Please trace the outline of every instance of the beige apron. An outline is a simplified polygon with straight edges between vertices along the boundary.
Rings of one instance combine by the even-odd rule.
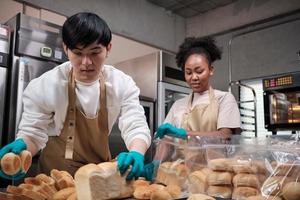
[[[41,172],[48,174],[53,169],[64,170],[73,175],[79,167],[89,163],[98,163],[111,160],[109,148],[108,133],[109,135],[108,126],[108,116],[106,102],[105,80],[102,74],[100,76],[100,109],[98,115],[94,118],[87,118],[76,106],[75,81],[71,70],[69,77],[68,89],[69,97],[69,104],[65,122],[62,130],[60,136],[50,136],[45,148],[42,151],[39,159],[38,170]]]
[[[192,108],[192,105],[194,94],[192,94],[189,100],[186,113],[183,116],[181,127],[189,131],[203,131],[201,132],[217,131],[217,127],[218,113],[219,105],[215,97],[212,87],[209,87],[209,104],[201,104],[197,105]],[[215,156],[215,152],[210,150],[195,149],[191,148],[191,149],[187,148],[185,153],[186,157],[186,163],[189,167],[189,168],[194,170],[198,170],[206,166],[207,160],[207,154]],[[187,146],[191,146],[188,139]],[[199,142],[201,143],[202,138]]]
[[[181,127],[189,131],[216,131],[217,129],[218,112],[219,106],[218,102],[216,101],[213,89],[210,86],[209,91],[209,104],[202,104],[196,105],[192,110],[192,103],[194,94],[192,94],[189,100],[187,109],[186,113],[184,113],[181,125]]]

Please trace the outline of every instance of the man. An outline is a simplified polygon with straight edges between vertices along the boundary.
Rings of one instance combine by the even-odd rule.
[[[143,168],[144,155],[151,142],[150,132],[144,115],[144,111],[139,102],[139,90],[132,78],[111,66],[103,64],[111,49],[111,32],[105,21],[95,14],[86,12],[76,14],[68,18],[62,27],[63,48],[70,61],[58,66],[52,70],[47,72],[38,78],[31,81],[24,92],[23,96],[24,110],[17,135],[17,139],[0,150],[0,159],[8,152],[19,154],[22,150],[27,149],[34,155],[40,150],[42,150],[39,160],[39,172],[48,173],[52,169],[66,170],[73,175],[80,166],[90,163],[98,163],[111,160],[108,137],[112,127],[119,115],[119,127],[125,143],[129,151],[121,153],[117,158],[119,171],[124,174],[131,164],[131,170],[126,178],[130,180],[139,176]],[[7,179],[13,178],[17,179],[25,176],[20,172],[13,176],[9,176],[0,171],[0,176]]]

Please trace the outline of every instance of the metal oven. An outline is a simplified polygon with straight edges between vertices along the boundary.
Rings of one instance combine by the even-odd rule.
[[[300,72],[296,72],[290,74],[270,77],[263,80],[264,98],[264,105],[265,127],[274,134],[279,130],[290,130],[294,131],[300,129]]]
[[[186,82],[185,83],[184,73],[181,69],[177,67],[176,61],[174,56],[176,55],[161,51],[159,53],[158,73],[157,94],[157,126],[162,124],[171,107],[175,101],[188,95],[191,91]]]

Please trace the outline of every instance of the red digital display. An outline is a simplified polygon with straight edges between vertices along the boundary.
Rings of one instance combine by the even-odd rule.
[[[285,77],[281,77],[265,80],[264,79],[264,84],[265,88],[269,88],[283,86],[289,85],[293,84],[293,80],[292,76],[283,76]]]

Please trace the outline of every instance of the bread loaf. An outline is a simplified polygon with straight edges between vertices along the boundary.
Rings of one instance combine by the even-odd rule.
[[[28,150],[24,150],[20,153],[19,157],[20,155],[21,161],[21,168],[24,173],[26,173],[29,169],[32,163],[32,157],[31,152],[27,151]]]
[[[133,183],[133,187],[134,191],[137,187],[145,186],[149,186],[150,184],[150,182],[142,179],[137,179],[139,180],[135,180]]]
[[[193,194],[189,196],[187,200],[217,200],[215,198],[202,194]]]
[[[45,183],[38,179],[34,177],[29,177],[24,179],[25,184],[31,185],[32,186],[36,186],[31,190],[39,192],[43,194],[48,197],[48,198],[53,196],[56,191],[57,190],[55,190]]]
[[[75,183],[77,195],[78,200],[88,200],[103,199],[124,198],[132,196],[133,192],[132,182],[127,182],[123,176],[122,178],[117,168],[116,162],[105,162],[98,165],[93,164],[89,164],[79,168],[75,174]]]
[[[53,189],[54,192],[57,192],[57,190],[55,186],[55,181],[52,177],[48,176],[45,174],[38,174],[35,178],[43,182]]]
[[[19,156],[11,152],[9,152],[4,155],[1,160],[1,170],[6,174],[11,176],[16,174],[16,173],[20,171],[21,167],[21,160]]]
[[[8,193],[0,192],[0,200],[33,200],[33,199],[20,194],[16,194]]]
[[[258,169],[257,165],[256,165],[252,162],[248,160],[242,160],[239,159],[235,160],[232,164],[233,171],[237,174],[242,173],[257,174],[258,170]]]

